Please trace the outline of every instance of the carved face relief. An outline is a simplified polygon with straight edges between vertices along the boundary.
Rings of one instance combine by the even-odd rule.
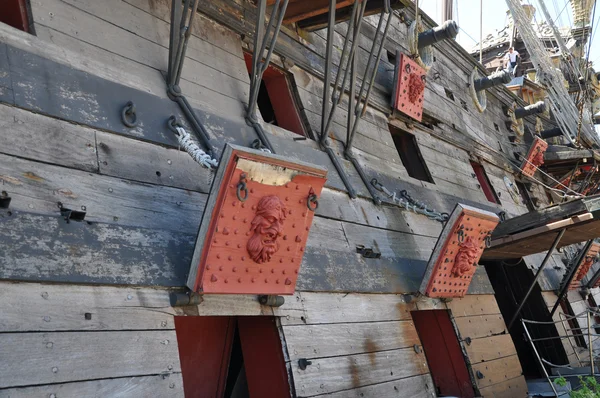
[[[410,102],[415,103],[423,92],[425,87],[425,84],[419,75],[415,73],[411,73],[409,76],[409,98]]]
[[[479,251],[479,247],[473,242],[471,237],[467,236],[462,244],[461,243],[455,258],[454,265],[451,271],[452,275],[459,277],[470,271],[474,265]]]
[[[247,246],[247,251],[251,258],[257,263],[262,264],[270,261],[274,253],[278,252],[279,246],[277,239],[283,234],[283,223],[286,217],[287,209],[281,199],[274,195],[262,197],[258,203],[256,210],[255,216],[251,223],[251,230],[253,234],[248,241]]]

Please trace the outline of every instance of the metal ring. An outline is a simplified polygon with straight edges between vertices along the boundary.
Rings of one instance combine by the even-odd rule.
[[[459,243],[461,243],[463,242],[465,238],[464,238],[465,236],[464,231],[462,226],[457,232],[457,239]]]
[[[491,234],[487,234],[484,241],[485,241],[485,244],[486,248],[490,248],[491,246]]]
[[[409,74],[411,73],[411,68],[410,64],[406,63],[408,64],[405,64],[405,72]]]
[[[236,195],[239,201],[244,202],[248,199],[248,190],[245,182],[240,182],[237,186]],[[244,196],[241,195],[242,192],[244,192]]]
[[[318,198],[316,194],[311,194],[308,196],[307,205],[308,209],[312,211],[314,211],[318,208],[319,204],[318,202]],[[314,203],[314,207],[311,207],[311,203]]]
[[[123,108],[121,112],[121,117],[122,123],[126,126],[130,128],[133,128],[137,126],[138,122],[136,112],[135,104],[131,101],[129,101]],[[133,121],[129,121],[130,117],[132,117]]]

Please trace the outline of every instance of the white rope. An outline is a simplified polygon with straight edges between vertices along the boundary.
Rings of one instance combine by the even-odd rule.
[[[415,19],[411,24],[409,28],[408,37],[408,44],[409,50],[415,61],[423,68],[427,71],[433,66],[434,53],[433,52],[433,46],[427,46],[421,50],[420,54],[418,47],[418,35],[424,31],[424,28],[421,22],[421,17],[417,15]]]
[[[469,91],[474,104],[477,109],[480,113],[484,112],[487,106],[487,97],[485,89],[477,92],[475,88],[475,77],[479,75],[477,65],[473,70],[469,78]]]
[[[218,166],[218,162],[216,159],[212,159],[211,156],[204,152],[192,138],[190,134],[182,127],[176,125],[175,129],[179,133],[176,135],[181,149],[182,148],[198,163],[204,167],[210,169],[216,168]]]

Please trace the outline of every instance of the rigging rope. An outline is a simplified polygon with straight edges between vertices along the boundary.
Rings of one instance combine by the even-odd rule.
[[[184,128],[179,126],[174,126],[177,132],[176,136],[181,149],[182,148],[198,163],[204,167],[210,169],[218,167],[218,161],[214,159],[198,146],[198,144],[193,140],[191,136]]]
[[[541,81],[547,90],[552,110],[558,124],[565,133],[568,140],[573,143],[577,135],[578,125],[578,110],[571,98],[567,90],[562,83],[563,79],[562,73],[558,72],[550,60],[544,46],[535,33],[523,8],[519,0],[506,0],[514,21],[528,50],[532,62],[536,68]],[[588,142],[600,145],[600,140],[588,123],[582,125],[583,135]]]

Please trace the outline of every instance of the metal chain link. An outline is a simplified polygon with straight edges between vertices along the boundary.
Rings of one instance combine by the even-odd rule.
[[[442,213],[430,208],[425,204],[411,197],[405,189],[400,192],[400,197],[397,197],[396,192],[391,192],[374,178],[371,180],[371,184],[376,189],[386,194],[393,202],[406,209],[414,212],[418,214],[424,215],[431,219],[444,223],[449,219],[449,213]]]

